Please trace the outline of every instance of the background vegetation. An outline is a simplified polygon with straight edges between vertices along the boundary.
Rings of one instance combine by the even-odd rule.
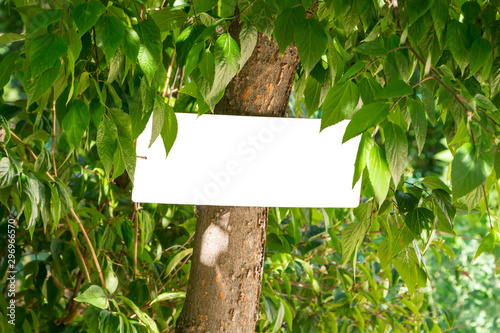
[[[172,330],[182,307],[188,278],[197,211],[191,206],[148,204],[133,205],[130,198],[135,160],[134,142],[151,116],[162,120],[155,132],[169,149],[175,139],[175,112],[210,112],[228,83],[252,52],[258,31],[274,37],[282,50],[294,41],[301,59],[289,107],[291,117],[321,117],[323,128],[354,114],[349,135],[363,134],[356,166],[356,178],[362,179],[362,202],[357,209],[274,208],[270,210],[260,311],[256,331],[312,332],[419,331],[495,332],[500,326],[499,240],[497,154],[500,95],[500,2],[492,1],[435,0],[390,2],[366,0],[318,1],[117,1],[12,1],[0,4],[0,86],[3,90],[0,111],[2,126],[0,160],[0,274],[4,287],[7,268],[7,218],[17,220],[16,255],[17,266],[16,327],[6,324],[6,297],[0,297],[2,332],[159,332]],[[237,44],[227,31],[232,19],[245,22]],[[296,172],[314,172],[314,160],[310,169]],[[293,167],[293,157],[284,167]]]

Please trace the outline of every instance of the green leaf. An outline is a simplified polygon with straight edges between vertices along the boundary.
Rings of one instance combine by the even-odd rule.
[[[203,54],[199,63],[198,67],[200,70],[200,72],[203,76],[211,88],[213,85],[214,80],[215,76],[215,66],[214,57],[212,53],[211,53],[209,49],[206,49],[203,53]]]
[[[430,89],[425,86],[426,85],[421,85],[422,100],[423,106],[427,115],[428,118],[432,125],[434,126],[436,122],[435,109],[435,103],[433,95]]]
[[[123,301],[126,305],[130,307],[141,321],[147,328],[154,333],[159,333],[157,325],[151,317],[142,311],[141,312],[140,308],[127,298],[123,296],[118,296],[119,299]]]
[[[276,12],[274,1],[257,1],[252,3],[248,10],[247,10],[242,14],[247,20],[251,22],[257,27],[259,31],[263,32],[268,38],[271,38],[274,25],[274,20]]]
[[[222,92],[239,70],[239,62],[241,57],[240,50],[236,42],[228,33],[221,34],[216,42],[214,47],[215,71],[215,78],[212,88],[205,98],[206,102],[213,111],[218,95]]]
[[[103,309],[107,308],[107,297],[102,288],[96,285],[92,285],[77,297],[76,296],[75,301],[88,303],[101,309]]]
[[[373,102],[374,98],[378,91],[382,89],[381,85],[374,79],[370,77],[364,77],[358,84],[360,95],[364,104],[369,104]]]
[[[500,240],[499,236],[497,232],[493,230],[489,233],[486,236],[481,242],[474,256],[474,261],[483,253],[493,253],[493,252],[498,244],[500,244]]]
[[[145,246],[150,240],[153,234],[155,226],[155,222],[148,211],[142,209],[140,217],[141,239],[141,252],[143,251]]]
[[[375,196],[380,206],[386,198],[389,188],[391,178],[391,174],[388,167],[386,159],[382,150],[375,144],[371,147],[368,162],[368,169],[370,180],[374,190]]]
[[[126,27],[125,37],[124,39],[123,48],[126,55],[134,64],[137,63],[137,59],[139,52],[141,43],[140,38],[136,31],[128,27]]]
[[[34,14],[29,23],[26,24],[27,35],[31,35],[38,30],[48,26],[51,24],[60,20],[62,16],[62,9],[45,9]]]
[[[188,249],[183,250],[176,254],[168,264],[164,274],[165,277],[169,276],[173,271],[176,266],[185,258],[189,255],[191,255],[193,250],[192,248],[188,248]]]
[[[443,43],[444,35],[446,31],[446,26],[449,20],[449,8],[450,8],[448,0],[434,0],[434,2],[430,9],[431,14],[433,19],[433,24],[437,35],[439,39],[439,44]]]
[[[437,206],[442,211],[446,218],[450,226],[453,226],[454,216],[455,218],[456,211],[455,207],[453,207],[450,194],[446,191],[441,189],[434,189],[432,193],[435,202]]]
[[[273,327],[272,333],[274,333],[280,330],[282,326],[285,313],[285,310],[283,302],[284,301],[280,301],[280,305],[277,316],[276,315],[276,320]]]
[[[175,141],[177,134],[177,122],[175,114],[173,108],[166,104],[161,96],[156,96],[153,111],[153,126],[151,138],[149,148],[151,146],[160,134],[161,134],[165,148],[166,154],[167,157]]]
[[[450,194],[452,193],[450,189],[442,180],[435,176],[426,176],[421,182],[424,185],[431,190],[433,190],[437,189],[442,190]]]
[[[445,320],[449,328],[453,327],[453,325],[455,321],[455,317],[452,311],[447,309],[441,309],[441,313],[442,313]]]
[[[405,82],[401,80],[397,80],[389,83],[384,86],[375,96],[376,99],[384,99],[397,98],[413,94],[413,88]]]
[[[28,174],[28,176],[24,176],[20,179],[22,180],[23,191],[26,195],[25,199],[26,201],[24,213],[25,213],[25,219],[28,223],[27,227],[30,231],[30,235],[32,236],[38,215],[38,205],[40,198],[39,182],[32,174]]]
[[[10,123],[9,122],[4,116],[0,115],[0,125],[3,129],[3,140],[2,140],[4,145],[6,144],[10,141],[11,135]]]
[[[383,57],[387,55],[387,51],[379,41],[375,40],[376,41],[371,41],[362,43],[353,49],[355,51],[362,54],[378,57]]]
[[[99,332],[104,333],[114,333],[118,331],[119,331],[120,325],[120,317],[104,309],[100,312],[99,317]]]
[[[316,19],[305,19],[297,23],[294,30],[294,38],[296,47],[300,57],[301,62],[306,72],[309,73],[320,59],[326,48],[328,39],[322,25]]]
[[[467,30],[464,24],[453,19],[448,25],[447,34],[447,38],[448,46],[453,56],[453,57],[463,73],[465,69],[469,63],[469,50],[471,46],[467,36]]]
[[[496,107],[490,99],[485,96],[481,94],[476,94],[474,97],[474,99],[479,107],[483,108],[483,109],[492,111],[496,111],[497,109]]]
[[[19,53],[15,52],[14,53],[10,53],[5,56],[0,63],[0,91],[4,86],[9,83],[12,74],[16,68],[15,63],[18,59],[19,57]]]
[[[167,6],[159,10],[155,10],[150,12],[150,14],[155,22],[159,28],[161,32],[170,31],[179,28],[186,23],[187,15],[183,10],[176,9]]]
[[[409,24],[410,26],[414,23],[429,10],[433,1],[431,0],[407,0],[405,3],[405,8],[408,13],[409,19]]]
[[[196,11],[196,13],[200,13],[209,11],[210,10],[215,6],[217,5],[217,1],[219,0],[193,0],[193,5]]]
[[[487,39],[483,38],[479,38],[474,41],[471,48],[470,55],[470,75],[472,75],[478,71],[486,62],[490,56],[492,51],[492,48],[490,43]]]
[[[166,158],[173,146],[177,136],[178,130],[178,125],[174,110],[169,105],[165,104],[165,113],[164,124],[160,134],[162,138],[165,149],[166,155]]]
[[[13,184],[16,174],[15,168],[11,163],[9,158],[7,157],[2,157],[0,160],[0,188],[5,188]]]
[[[79,100],[75,100],[72,105],[68,112],[64,117],[62,125],[67,137],[70,144],[75,148],[79,147],[80,143],[89,124],[90,120],[90,114],[89,109],[87,103],[83,102]]]
[[[384,129],[385,143],[385,150],[390,170],[394,184],[398,184],[406,166],[408,155],[408,145],[406,133],[400,126],[389,121],[383,128]]]
[[[37,36],[30,44],[29,49],[29,58],[31,66],[31,73],[32,77],[36,77],[55,65],[55,64],[62,56],[66,54],[68,47],[66,40],[62,37],[54,33]]]
[[[219,0],[218,3],[218,12],[220,17],[229,18],[235,15],[235,10],[238,3],[238,0]]]
[[[46,172],[52,168],[51,160],[51,156],[47,149],[43,149],[38,156],[38,158],[35,162],[34,168],[35,172],[45,173]]]
[[[358,249],[365,236],[369,226],[370,225],[369,220],[361,222],[352,222],[347,224],[344,228],[342,232],[342,261],[345,263],[351,261],[353,256]]]
[[[371,148],[375,144],[369,133],[366,132],[362,134],[356,157],[355,167],[352,186],[353,188],[361,176],[363,171],[367,165]]]
[[[398,208],[401,213],[405,213],[415,209],[419,202],[419,199],[410,193],[405,193],[399,190],[397,190],[395,195],[396,201],[398,205]]]
[[[86,32],[93,26],[94,26],[102,14],[104,13],[105,9],[104,5],[99,1],[89,1],[76,6],[74,12],[72,16],[78,28],[79,35],[82,36]]]
[[[15,33],[2,33],[4,34],[0,35],[0,45],[9,44],[18,41],[25,40],[27,35]]]
[[[53,85],[56,80],[61,69],[61,64],[58,60],[53,67],[47,70],[35,79],[25,87],[25,91],[28,98],[27,106],[29,106],[40,99],[44,94],[46,94]]]
[[[106,269],[104,273],[105,282],[106,284],[106,288],[110,294],[112,294],[116,291],[119,284],[119,282],[117,276],[113,270],[112,264],[108,259]]]
[[[111,121],[105,118],[101,122],[98,129],[96,142],[97,146],[97,150],[101,161],[104,167],[106,177],[109,177],[111,172],[114,153],[116,149],[117,145],[118,135],[116,125]]]
[[[243,68],[247,61],[250,57],[253,52],[257,42],[258,36],[258,31],[256,27],[249,22],[244,22],[239,35],[241,50],[241,57],[239,61],[240,68]]]
[[[138,63],[142,70],[145,74],[150,84],[151,84],[155,74],[158,69],[158,65],[161,64],[162,55],[161,54],[162,46],[160,32],[158,27],[153,20],[149,19],[149,20],[139,22],[136,28],[137,34],[139,35],[141,43],[138,55]]]
[[[301,6],[297,7],[291,8],[285,10],[278,15],[275,21],[274,26],[273,35],[277,42],[281,53],[283,55],[286,49],[294,40],[294,30],[297,22],[306,18],[305,9]]]
[[[133,182],[136,162],[136,155],[132,133],[132,128],[130,116],[121,110],[119,109],[112,108],[108,110],[112,119],[117,128],[118,136],[118,146],[116,150],[114,160],[115,166],[115,170],[113,174],[113,178],[119,176],[123,170],[120,164],[117,168],[117,162],[122,164],[126,170],[132,182]],[[121,172],[117,172],[117,170],[121,170]]]
[[[390,104],[386,103],[374,103],[365,105],[358,110],[354,115],[350,121],[346,129],[345,133],[343,137],[342,142],[343,143],[358,135],[362,133],[368,129],[377,125],[388,116],[389,112]]]
[[[158,302],[175,299],[180,298],[185,298],[186,293],[184,292],[166,292],[157,296],[151,303],[151,305],[157,302]]]
[[[431,231],[433,227],[434,218],[434,214],[427,208],[418,207],[406,213],[405,219],[405,223],[407,226],[413,233],[416,237],[420,237],[421,233],[425,230],[427,231]]]
[[[312,116],[318,109],[320,102],[321,95],[322,91],[322,85],[315,79],[311,76],[307,79],[306,86],[304,92],[304,101],[306,108],[308,117]]]
[[[61,210],[60,211],[62,216],[68,214],[73,206],[71,195],[69,194],[67,185],[64,185],[60,180],[56,180],[56,182],[52,183],[57,193],[58,198],[60,203]]]
[[[405,283],[411,296],[413,297],[417,283],[418,271],[418,259],[414,250],[410,247],[406,247],[394,260],[394,266],[397,271]]]
[[[471,143],[467,143],[458,149],[453,159],[452,163],[451,178],[453,198],[456,200],[470,192],[482,184],[491,173],[493,164],[493,160],[490,154],[486,152],[477,157],[475,152],[475,148]]]
[[[344,83],[334,85],[329,91],[321,107],[323,113],[321,121],[321,130],[322,130],[329,126],[334,125],[351,115],[358,103],[359,99],[359,92],[357,86],[351,80]]]
[[[101,38],[104,48],[104,53],[108,62],[110,61],[119,46],[124,38],[126,30],[125,25],[119,18],[110,14],[106,14],[101,16],[95,25],[96,33]]]
[[[477,2],[473,1],[467,1],[462,4],[461,9],[462,12],[464,17],[464,21],[467,22],[471,22],[476,20],[480,16],[481,12],[481,8],[479,4]]]
[[[424,109],[422,104],[419,100],[409,99],[407,104],[411,119],[412,125],[415,132],[415,135],[419,156],[422,151],[425,143],[427,132],[427,122]]]

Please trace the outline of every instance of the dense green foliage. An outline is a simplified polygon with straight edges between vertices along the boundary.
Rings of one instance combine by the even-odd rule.
[[[352,117],[343,141],[361,134],[353,182],[362,181],[362,202],[357,209],[319,209],[271,208],[258,331],[310,332],[417,331],[436,332],[466,323],[453,306],[464,299],[459,294],[476,287],[475,297],[488,300],[489,313],[471,327],[492,331],[499,328],[498,293],[463,281],[473,258],[487,266],[475,279],[488,279],[495,291],[494,273],[500,271],[498,196],[500,100],[500,1],[424,0],[389,1],[375,0],[259,0],[127,1],[37,1],[9,0],[0,6],[0,87],[5,93],[1,102],[0,198],[1,248],[0,275],[4,280],[7,272],[7,221],[10,216],[17,221],[16,250],[18,282],[16,327],[22,332],[161,332],[173,327],[182,307],[189,271],[196,212],[192,206],[150,204],[136,205],[129,200],[136,160],[134,142],[152,116],[154,122],[152,142],[161,137],[168,153],[178,132],[174,112],[209,113],[223,94],[225,87],[250,57],[260,32],[277,41],[282,53],[293,42],[301,58],[289,107],[293,116],[321,117],[322,129]],[[482,239],[469,245],[458,263],[453,250],[465,248],[457,234]],[[16,331],[5,319],[7,302],[0,298],[1,324],[5,332]],[[238,44],[228,31],[230,21],[242,21]],[[430,283],[445,291],[435,295]],[[453,303],[441,298],[447,291]],[[467,300],[466,311],[474,307]]]

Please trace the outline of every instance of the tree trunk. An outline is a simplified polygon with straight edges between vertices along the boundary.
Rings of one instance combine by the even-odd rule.
[[[198,216],[188,288],[185,303],[176,328],[176,333],[193,332],[253,332],[258,317],[267,224],[268,208],[258,207],[237,207],[197,206]],[[282,58],[276,42],[259,33],[256,47],[246,64],[226,88],[224,96],[215,108],[215,113],[222,114],[284,117],[286,110],[299,60],[295,46],[289,46]],[[238,37],[240,28],[236,23],[230,29],[232,37],[239,43]]]

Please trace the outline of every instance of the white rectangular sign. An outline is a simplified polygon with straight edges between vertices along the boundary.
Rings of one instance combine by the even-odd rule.
[[[178,135],[167,159],[161,137],[148,149],[151,135],[151,120],[137,141],[137,155],[147,159],[138,157],[132,199],[137,202],[233,206],[310,207],[355,207],[359,205],[360,187],[359,183],[352,189],[355,159],[360,138],[359,136],[343,144],[342,139],[348,120],[320,131],[320,119],[305,119],[217,115],[207,114],[199,117],[195,114],[177,113]]]

